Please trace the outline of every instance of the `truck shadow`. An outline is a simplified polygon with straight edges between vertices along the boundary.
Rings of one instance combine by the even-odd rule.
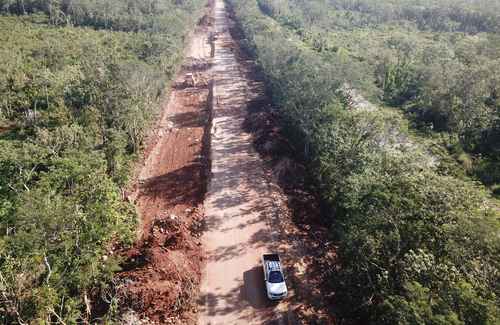
[[[208,293],[199,297],[198,302],[202,312],[210,316],[222,316],[232,314],[246,309],[246,315],[241,315],[240,321],[246,320],[250,323],[273,324],[273,322],[269,323],[265,321],[275,318],[275,308],[279,302],[272,302],[267,298],[262,267],[257,266],[243,273],[243,283],[226,294]],[[257,313],[252,311],[260,311]]]
[[[276,306],[279,302],[274,302],[269,300],[266,295],[266,290],[264,281],[264,277],[262,267],[257,266],[243,273],[243,285],[240,290],[240,299],[247,302],[252,308],[257,309],[262,309],[271,307]]]

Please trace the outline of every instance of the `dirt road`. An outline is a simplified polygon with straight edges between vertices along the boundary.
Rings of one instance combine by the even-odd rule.
[[[266,324],[270,322],[283,323],[286,318],[282,313],[287,310],[287,303],[273,304],[266,299],[260,259],[263,253],[275,251],[278,235],[270,225],[273,219],[285,206],[285,198],[277,186],[273,184],[264,167],[263,162],[253,148],[251,135],[243,131],[243,124],[246,114],[247,104],[257,96],[261,95],[247,77],[235,55],[236,44],[228,31],[231,24],[223,0],[216,0],[215,5],[215,30],[217,34],[213,69],[214,89],[213,124],[212,130],[211,151],[212,173],[205,202],[205,218],[207,227],[202,239],[207,256],[207,263],[202,276],[198,324],[202,325],[229,324]]]
[[[274,129],[265,116],[260,124],[254,109],[266,107],[263,83],[256,80],[254,62],[243,59],[236,42],[229,31],[236,31],[222,0],[208,1],[205,15],[191,35],[185,61],[146,148],[142,165],[137,171],[137,182],[127,198],[134,203],[141,218],[140,238],[133,248],[121,253],[127,258],[118,277],[118,296],[121,302],[122,324],[198,324],[202,325],[229,324],[333,324],[325,314],[325,300],[320,289],[323,269],[313,267],[323,255],[324,240],[312,240],[312,227],[293,223],[297,215],[309,215],[314,205],[292,204],[274,180],[272,170],[255,151],[252,141],[257,139],[243,129],[249,121]],[[282,253],[290,297],[279,303],[270,303],[266,297],[260,258],[266,252]],[[207,186],[207,173],[211,173],[210,182]],[[195,84],[182,82],[187,79]],[[301,190],[299,197],[306,197]]]

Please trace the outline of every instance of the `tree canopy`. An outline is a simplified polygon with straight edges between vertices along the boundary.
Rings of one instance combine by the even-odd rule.
[[[0,321],[5,324],[22,323],[45,324],[57,322],[72,324],[92,321],[94,309],[99,303],[107,304],[112,308],[102,321],[112,319],[116,303],[111,284],[112,276],[119,268],[119,258],[111,254],[116,244],[127,245],[135,239],[136,214],[134,208],[123,199],[123,191],[131,171],[131,163],[143,144],[148,128],[158,111],[159,101],[178,67],[182,54],[185,33],[194,23],[202,1],[81,1],[26,0],[22,1],[0,1],[0,56],[0,211]]]

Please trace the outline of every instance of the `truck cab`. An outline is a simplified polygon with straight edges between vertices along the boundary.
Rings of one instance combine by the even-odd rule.
[[[284,275],[282,268],[281,262],[278,254],[264,254],[262,258],[264,277],[266,287],[267,295],[270,300],[278,300],[282,299],[286,297],[288,293]]]

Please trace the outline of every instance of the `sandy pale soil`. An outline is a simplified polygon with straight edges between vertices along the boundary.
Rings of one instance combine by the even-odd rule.
[[[235,56],[236,45],[229,32],[230,23],[223,1],[217,0],[215,7],[215,30],[217,34],[213,71],[214,85],[215,83],[211,153],[212,174],[205,203],[205,216],[207,228],[202,240],[207,256],[207,262],[202,278],[198,324],[262,324],[270,322],[283,323],[283,313],[287,308],[287,302],[271,303],[266,298],[260,258],[264,253],[276,251],[278,242],[272,219],[284,206],[285,198],[266,174],[263,162],[253,148],[251,135],[243,131],[243,124],[246,114],[247,103],[260,94],[252,92],[251,82],[242,71],[242,67]]]

